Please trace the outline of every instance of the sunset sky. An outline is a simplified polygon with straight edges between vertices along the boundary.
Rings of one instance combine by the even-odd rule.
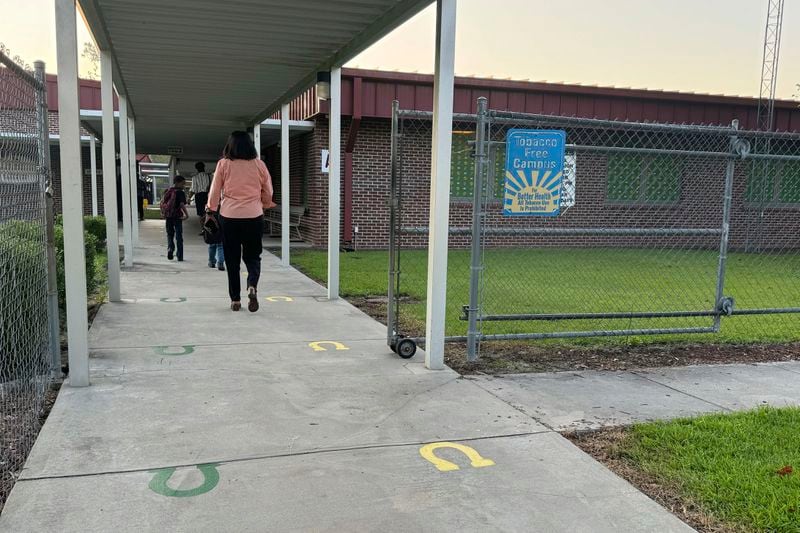
[[[552,81],[742,95],[758,95],[766,5],[766,0],[561,0],[460,0],[458,5],[456,71],[459,75]],[[54,13],[52,0],[0,0],[0,40],[29,63],[44,58],[50,71],[55,71]],[[356,58],[347,65],[388,70],[432,72],[435,12],[433,5]],[[800,81],[800,1],[786,2],[778,87],[778,98],[792,98]],[[91,37],[79,21],[79,48]]]

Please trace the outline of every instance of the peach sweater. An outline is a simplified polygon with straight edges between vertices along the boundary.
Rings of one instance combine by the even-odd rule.
[[[259,159],[247,160],[237,160],[221,159],[217,164],[209,193],[207,205],[213,211],[219,210],[221,217],[242,219],[249,218],[255,218],[262,215],[264,209],[268,209],[276,206],[272,199],[273,195],[273,188],[270,174],[264,162]]]

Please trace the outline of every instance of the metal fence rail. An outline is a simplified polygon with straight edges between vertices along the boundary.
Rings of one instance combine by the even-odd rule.
[[[0,53],[0,507],[23,465],[38,433],[47,390],[60,364],[58,338],[57,298],[54,283],[55,263],[47,242],[52,243],[52,216],[48,217],[47,191],[49,176],[49,138],[44,64],[37,63],[34,75]]]
[[[479,98],[476,115],[456,115],[454,121],[447,325],[448,340],[467,343],[469,359],[476,359],[482,342],[504,340],[570,339],[584,343],[615,337],[682,339],[688,335],[714,342],[776,342],[800,340],[800,134],[740,131],[736,120],[728,127],[640,123],[489,111],[484,100]],[[391,244],[389,342],[408,336],[421,343],[426,269],[428,171],[430,167],[430,113],[395,110],[392,133]],[[508,188],[519,177],[506,174],[506,138],[510,130],[565,131],[566,149],[563,177],[557,191],[560,204],[556,216],[507,216]],[[530,171],[519,176],[532,184],[541,175]],[[541,178],[555,184],[555,176]]]

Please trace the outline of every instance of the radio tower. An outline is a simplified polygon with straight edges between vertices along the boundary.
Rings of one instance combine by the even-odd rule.
[[[761,79],[761,83],[758,104],[758,129],[764,131],[772,131],[774,124],[774,103],[776,91],[777,77],[783,17],[784,0],[767,0],[768,6],[763,51]]]
[[[757,113],[757,129],[766,132],[772,131],[774,127],[774,108],[783,18],[784,0],[767,0],[767,14],[763,49],[761,79]],[[758,205],[751,210],[746,229],[746,251],[759,253],[761,246],[765,209],[773,200],[772,165],[767,159],[762,162],[755,162],[751,168],[754,188],[750,200]],[[770,138],[756,139],[755,153],[769,154],[770,150]]]

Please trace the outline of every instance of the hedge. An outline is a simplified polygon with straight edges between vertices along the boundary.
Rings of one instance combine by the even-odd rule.
[[[31,378],[41,374],[48,369],[47,349],[48,335],[47,312],[46,292],[42,290],[42,283],[46,284],[46,262],[42,241],[36,238],[36,226],[32,224],[27,228],[20,224],[2,224],[0,228],[0,382]]]
[[[35,366],[41,364],[47,366],[47,359],[40,358],[48,339],[46,287],[47,270],[44,226],[37,222],[11,220],[0,224],[0,382],[39,375],[44,370]],[[96,258],[105,248],[105,221],[103,217],[86,217],[84,236],[87,296],[94,294],[99,286]],[[59,306],[62,319],[66,316],[65,272],[64,259],[64,235],[60,217],[57,218],[54,233]]]

